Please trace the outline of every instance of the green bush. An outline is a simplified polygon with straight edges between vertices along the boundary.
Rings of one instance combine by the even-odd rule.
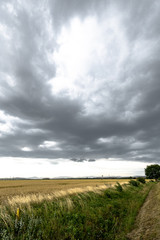
[[[129,183],[131,185],[135,187],[138,187],[140,184],[140,182],[134,180],[130,180]]]
[[[120,192],[124,191],[123,190],[123,187],[121,186],[119,182],[117,182],[115,186],[116,190]]]
[[[144,177],[138,177],[137,180],[138,181],[143,184],[145,184],[146,181]]]

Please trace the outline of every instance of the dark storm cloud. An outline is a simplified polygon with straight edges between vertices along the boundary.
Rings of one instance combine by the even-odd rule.
[[[98,2],[95,0],[86,0],[88,1],[83,0],[79,1],[71,0],[66,1],[62,0],[58,1],[49,1],[50,10],[53,20],[53,24],[54,24],[56,29],[58,28],[65,23],[66,23],[72,18],[78,15],[79,17],[83,18],[91,14],[98,14],[104,10],[105,7],[107,9],[110,5],[110,1],[106,0],[101,0],[103,1]]]
[[[0,156],[55,158],[68,158],[75,162],[94,161],[99,158],[118,158],[133,161],[159,161],[160,101],[160,67],[159,48],[160,32],[159,23],[160,5],[158,1],[117,1],[94,1],[57,0],[53,1],[40,1],[36,4],[32,1],[2,1],[0,12],[1,32],[0,38],[1,42],[0,49],[1,56],[0,63],[0,110],[6,115],[0,121]],[[103,105],[103,111],[94,115],[94,108],[92,113],[86,113],[86,99],[79,97],[72,98],[64,92],[54,96],[48,81],[56,76],[56,65],[52,56],[54,52],[58,48],[56,38],[62,26],[69,24],[72,18],[78,16],[83,20],[88,16],[96,16],[100,21],[110,14],[114,14],[114,10],[119,14],[128,45],[129,53],[122,65],[116,80],[112,85],[102,83],[97,89],[95,97],[101,97],[101,106],[95,105],[95,111]],[[97,63],[96,67],[97,71],[102,70],[101,65]],[[106,72],[102,73],[102,77],[107,79]],[[104,96],[108,90],[109,100]],[[90,75],[94,78],[94,68]]]
[[[69,160],[76,162],[82,162],[86,161],[86,159],[82,159],[84,158],[80,159],[82,158],[78,159],[76,158],[72,158]]]
[[[93,159],[88,159],[82,158],[78,159],[76,158],[72,158],[69,160],[76,162],[85,162],[83,161],[91,162],[95,162],[97,160]]]

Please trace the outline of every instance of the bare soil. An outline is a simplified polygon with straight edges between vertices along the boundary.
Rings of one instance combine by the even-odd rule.
[[[127,235],[127,238],[130,240],[160,240],[160,183],[158,183],[154,185],[149,194],[137,217],[135,227],[132,232]]]

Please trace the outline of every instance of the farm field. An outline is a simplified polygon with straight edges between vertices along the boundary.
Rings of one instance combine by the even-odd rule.
[[[120,240],[125,240],[127,235],[133,228],[136,217],[150,190],[156,184],[152,182],[141,183],[136,180],[131,180],[132,184],[125,180],[121,180],[117,184],[117,179],[113,180],[98,179],[73,179],[71,180],[34,180],[10,181],[1,182],[0,187],[1,191],[6,190],[5,194],[1,197],[0,212],[0,239],[5,240],[26,240],[30,239],[35,240],[91,240],[99,239]]]
[[[61,180],[0,180],[0,204],[4,202],[7,198],[11,198],[15,196],[23,195],[23,196],[37,194],[45,195],[50,194],[57,193],[61,191],[66,191],[66,194],[68,190],[75,192],[78,191],[84,191],[88,190],[86,188],[90,189],[96,187],[108,187],[112,186],[118,182],[123,183],[121,184],[128,182],[128,180],[126,179],[65,179]]]

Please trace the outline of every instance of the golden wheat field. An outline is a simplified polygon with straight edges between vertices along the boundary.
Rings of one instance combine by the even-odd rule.
[[[45,200],[51,200],[54,198],[64,197],[68,195],[92,191],[97,192],[112,186],[115,185],[117,181],[122,184],[129,181],[126,179],[64,179],[62,180],[0,180],[0,205],[3,205],[7,203],[10,205],[24,204],[28,204],[32,202],[39,202]]]

